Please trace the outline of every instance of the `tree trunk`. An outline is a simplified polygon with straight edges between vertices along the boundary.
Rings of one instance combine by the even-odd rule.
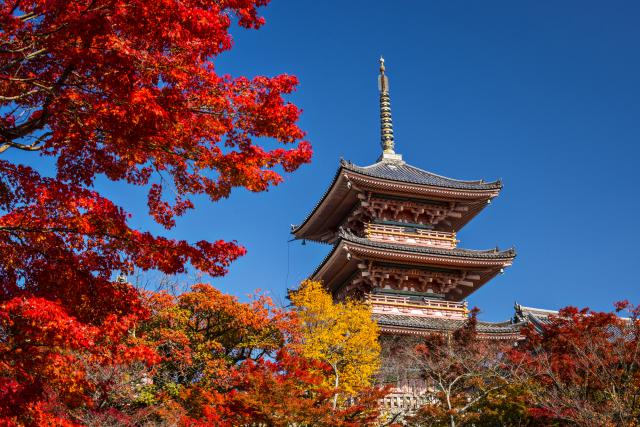
[[[339,373],[336,365],[332,364],[331,365],[334,371],[335,376],[334,389],[336,390],[334,394],[333,401],[333,410],[335,411],[337,408],[338,391],[337,391],[339,384]]]

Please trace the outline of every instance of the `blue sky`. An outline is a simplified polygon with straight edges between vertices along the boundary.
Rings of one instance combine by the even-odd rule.
[[[393,2],[349,1],[274,0],[264,12],[268,24],[259,31],[234,31],[235,48],[221,57],[217,64],[219,72],[241,75],[296,74],[301,81],[297,93],[290,98],[304,110],[301,122],[315,150],[312,163],[285,177],[285,183],[262,194],[239,191],[216,205],[203,200],[167,235],[194,240],[236,239],[248,248],[248,254],[232,266],[229,276],[211,281],[217,288],[241,296],[259,287],[281,300],[287,286],[291,288],[308,275],[330,250],[329,245],[288,243],[290,224],[301,222],[331,182],[341,156],[361,165],[373,163],[379,155],[378,95],[376,84],[378,56],[385,55],[390,84],[397,151],[412,165],[458,179],[503,179],[504,192],[459,233],[460,246],[477,249],[515,246],[519,255],[512,267],[471,296],[468,303],[482,308],[484,320],[501,320],[512,316],[514,303],[553,309],[570,304],[608,311],[615,300],[626,299],[640,303],[640,279],[633,266],[640,263],[638,212],[640,208],[637,172],[640,155],[640,2],[397,1]],[[134,225],[158,232],[163,231],[147,218],[143,193],[112,184],[99,187],[134,214]]]
[[[180,223],[179,230],[189,237],[195,229],[212,237],[234,237],[247,246],[249,252],[218,285],[228,292],[242,293],[259,286],[278,295],[308,275],[331,248],[320,244],[287,243],[290,223],[300,223],[326,189],[342,156],[359,164],[371,164],[379,154],[378,94],[376,84],[378,56],[385,55],[390,82],[397,151],[411,164],[458,179],[503,178],[504,189],[500,197],[459,233],[462,247],[479,248],[515,246],[519,255],[513,267],[469,297],[469,303],[481,307],[484,319],[501,320],[513,314],[513,302],[554,309],[569,304],[609,310],[613,301],[624,299],[640,302],[640,279],[633,266],[640,262],[638,213],[640,206],[636,174],[640,157],[640,5],[636,2],[520,2],[404,1],[393,2],[275,1],[266,10],[267,25],[258,32],[236,32],[236,49],[224,56],[218,67],[233,73],[258,74],[293,73],[302,81],[294,100],[305,110],[301,122],[314,146],[314,162],[288,177],[282,186],[260,195],[239,192],[218,206],[204,206]]]

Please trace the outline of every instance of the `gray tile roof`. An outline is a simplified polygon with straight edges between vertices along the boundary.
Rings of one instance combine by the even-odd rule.
[[[371,165],[362,167],[346,161],[341,162],[342,166],[348,170],[372,177],[402,182],[415,184],[466,190],[489,190],[500,189],[502,186],[501,181],[485,182],[483,180],[475,181],[469,181],[457,180],[438,175],[410,165],[402,161],[397,161],[383,160]]]
[[[557,311],[528,307],[515,303],[515,313],[514,320],[517,321],[531,323],[536,329],[540,331],[544,325],[549,324],[549,316],[556,315],[559,313]]]
[[[381,326],[406,328],[437,331],[452,331],[458,329],[464,325],[464,321],[455,319],[445,319],[426,317],[373,313],[373,319]],[[477,332],[485,334],[509,334],[518,333],[525,322],[514,322],[510,321],[502,322],[490,322],[478,321],[477,326]]]
[[[551,323],[550,316],[558,316],[560,312],[553,310],[542,309],[523,306],[516,303],[515,306],[515,312],[514,321],[519,322],[519,321],[532,324],[538,332],[542,332],[545,326]],[[616,325],[612,325],[608,328],[612,338],[619,338],[623,337],[629,333],[624,326],[622,327]],[[620,317],[620,320],[629,321],[631,319]]]
[[[402,245],[389,243],[377,242],[342,231],[339,236],[343,240],[373,247],[384,249],[398,250],[406,252],[420,253],[445,256],[451,256],[468,258],[495,259],[510,259],[516,257],[516,252],[514,248],[501,251],[497,249],[483,250],[475,250],[459,248],[450,249],[420,246]]]

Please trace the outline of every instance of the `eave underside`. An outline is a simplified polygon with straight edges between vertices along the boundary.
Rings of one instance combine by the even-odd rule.
[[[292,232],[296,238],[325,242],[329,242],[349,214],[361,201],[364,196],[373,194],[417,201],[455,203],[465,206],[466,210],[460,213],[459,217],[449,219],[447,224],[443,223],[441,226],[451,230],[458,231],[485,207],[488,201],[499,194],[500,187],[478,190],[437,187],[377,178],[365,175],[340,167],[337,172],[330,186],[321,199],[302,224],[294,228]]]
[[[411,248],[373,242],[353,236],[343,237],[314,273],[312,279],[322,281],[329,290],[338,298],[370,291],[374,288],[408,290],[406,291],[443,293],[448,300],[459,301],[465,298],[494,277],[504,268],[510,265],[516,255],[511,251],[475,251],[460,249]]]

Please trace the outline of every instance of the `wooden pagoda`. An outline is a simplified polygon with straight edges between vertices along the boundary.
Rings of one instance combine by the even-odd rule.
[[[459,327],[468,315],[465,298],[513,263],[515,250],[474,250],[459,248],[456,233],[495,198],[499,195],[502,185],[500,181],[463,181],[440,176],[408,164],[395,151],[388,82],[383,59],[381,59],[379,81],[382,154],[376,163],[369,166],[359,166],[342,160],[329,188],[302,224],[291,229],[295,238],[331,244],[333,248],[310,277],[323,282],[337,300],[347,297],[366,298],[371,302],[374,316],[380,325],[383,334],[421,334],[436,330],[449,330]],[[506,338],[516,336],[519,330],[511,321],[500,324],[479,323],[478,332]]]

